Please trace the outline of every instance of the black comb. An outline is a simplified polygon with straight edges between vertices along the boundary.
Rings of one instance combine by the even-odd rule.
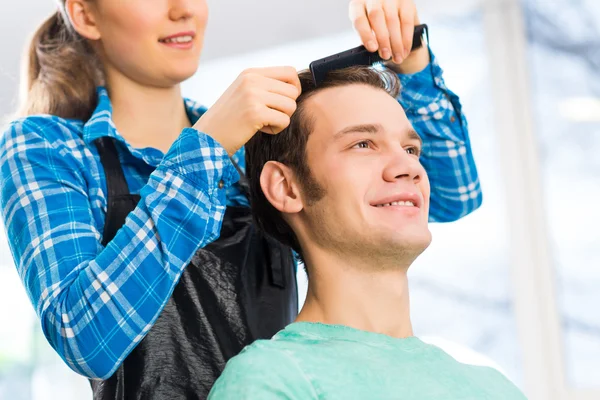
[[[312,74],[314,85],[317,87],[322,83],[330,71],[337,70],[353,66],[371,66],[376,63],[386,61],[381,58],[377,52],[369,52],[363,45],[311,62],[309,68]],[[427,25],[423,24],[415,26],[412,49],[413,50],[421,47],[423,34],[427,32]]]

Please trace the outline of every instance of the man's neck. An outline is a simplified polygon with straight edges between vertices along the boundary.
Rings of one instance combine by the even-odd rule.
[[[166,152],[183,128],[191,126],[181,94],[179,85],[168,88],[161,88],[144,86],[122,76],[113,76],[108,79],[108,85],[113,111],[112,118],[119,133],[135,148],[153,147]]]
[[[385,334],[393,337],[402,338],[413,336],[412,325],[410,319],[410,309],[407,273],[407,266],[399,265],[395,268],[389,266],[383,269],[372,262],[370,266],[362,262],[350,262],[331,255],[321,254],[317,256],[312,255],[307,262],[310,274],[308,292],[304,306],[297,319],[298,322],[318,322],[328,324],[343,325],[362,330]]]

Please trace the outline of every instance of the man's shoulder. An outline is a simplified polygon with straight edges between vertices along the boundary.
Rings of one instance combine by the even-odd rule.
[[[450,345],[445,341],[443,348],[437,346],[441,344],[439,342],[435,344],[426,344],[429,352],[441,361],[440,366],[443,372],[456,377],[453,381],[460,382],[463,389],[470,388],[479,392],[477,393],[484,393],[491,398],[504,398],[513,400],[526,399],[522,392],[519,389],[491,360],[488,360],[479,354],[457,345]]]
[[[247,376],[257,373],[261,374],[269,371],[283,376],[289,371],[299,368],[294,360],[293,354],[294,352],[290,347],[289,342],[273,339],[269,340],[258,340],[246,347],[236,356],[229,360],[226,366],[225,372]]]
[[[240,400],[253,398],[275,399],[284,392],[289,399],[312,399],[313,389],[300,367],[295,361],[287,342],[275,340],[258,340],[244,349],[241,353],[229,360],[222,374],[217,381],[210,394],[209,399],[214,400],[235,398]]]
[[[463,364],[463,367],[472,381],[475,381],[480,386],[485,389],[485,391],[491,395],[493,394],[500,398],[505,398],[513,400],[526,400],[526,398],[519,388],[503,373],[493,367],[476,365],[471,365]]]

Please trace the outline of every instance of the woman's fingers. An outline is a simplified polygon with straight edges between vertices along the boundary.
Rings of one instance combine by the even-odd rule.
[[[366,11],[369,23],[375,35],[379,48],[379,55],[385,60],[391,59],[391,50],[390,33],[388,29],[385,12],[383,6],[383,0],[368,0],[366,4]]]
[[[386,21],[390,37],[392,56],[394,63],[400,63],[405,58],[404,53],[404,48],[402,32],[400,22],[398,4],[397,6],[398,0],[384,0],[383,7]]]
[[[359,35],[363,44],[369,51],[374,52],[378,50],[379,46],[370,24],[366,11],[365,0],[351,0],[349,8],[349,16],[354,28]]]
[[[349,10],[349,16],[365,47],[370,51],[379,51],[380,56],[386,60],[392,58],[395,63],[400,63],[411,53],[415,25],[418,24],[417,10],[413,0],[351,0]]]

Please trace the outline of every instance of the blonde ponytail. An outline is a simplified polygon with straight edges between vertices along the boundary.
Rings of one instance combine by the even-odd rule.
[[[34,34],[26,56],[24,70],[21,77],[22,93],[21,106],[19,112],[20,116],[25,116],[37,114],[49,114],[69,119],[76,119],[87,121],[95,109],[96,103],[96,87],[102,83],[102,70],[98,59],[88,42],[74,31],[64,13],[59,11],[46,20]]]

